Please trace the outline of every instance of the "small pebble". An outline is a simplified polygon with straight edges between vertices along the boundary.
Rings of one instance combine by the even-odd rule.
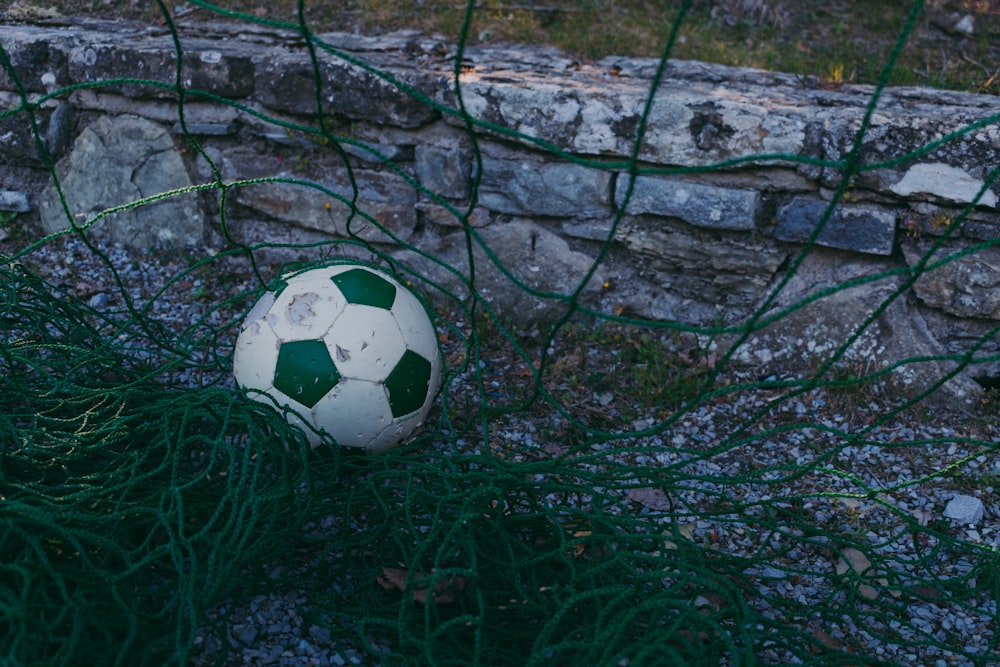
[[[944,511],[944,516],[955,521],[960,524],[971,525],[979,523],[982,519],[984,514],[984,506],[981,500],[975,497],[962,494],[956,494],[948,503]]]

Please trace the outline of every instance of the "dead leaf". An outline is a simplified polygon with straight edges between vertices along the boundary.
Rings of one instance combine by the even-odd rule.
[[[520,377],[529,378],[534,377],[535,373],[535,369],[526,365],[520,364],[513,374]]]
[[[850,570],[861,576],[870,576],[873,574],[871,562],[865,554],[859,550],[852,547],[848,547],[843,549],[835,567],[836,575],[843,576]],[[878,591],[870,585],[861,583],[858,587],[858,593],[867,600],[875,600],[878,596]]]
[[[821,629],[817,628],[811,629],[811,634],[824,646],[829,649],[838,650],[842,649],[842,644],[828,633]]]
[[[890,581],[885,577],[877,579],[877,583],[884,588],[888,589],[888,594],[895,598],[901,598],[903,592],[898,589],[889,589],[888,588]]]
[[[945,596],[939,588],[932,586],[922,586],[912,589],[911,592],[920,599],[929,600],[939,600]]]
[[[377,576],[378,583],[386,590],[397,590],[401,591],[405,590],[407,571],[402,569],[383,567],[381,575]]]
[[[860,575],[865,575],[870,570],[872,566],[870,561],[864,553],[852,547],[849,547],[842,550],[841,554],[836,564],[836,571],[837,575],[845,575],[850,569]]]
[[[677,534],[685,540],[688,541],[693,541],[694,527],[692,524],[679,524],[677,527]],[[670,550],[678,550],[679,548],[678,544],[674,541],[669,539],[665,539],[663,544],[665,549]]]
[[[435,580],[433,592],[426,586],[416,587],[413,592],[413,600],[420,604],[426,604],[429,595],[436,604],[450,604],[456,602],[458,593],[465,588],[465,578],[455,574]],[[396,568],[383,567],[380,575],[376,577],[377,582],[384,590],[405,592],[408,574],[408,570]],[[424,578],[424,574],[418,571],[414,574],[418,580]]]
[[[665,493],[660,489],[656,488],[634,488],[629,490],[627,496],[629,500],[637,502],[651,510],[667,511],[671,509],[671,505],[669,500]]]
[[[838,499],[847,509],[852,510],[856,510],[860,507],[860,502],[857,498],[849,497],[842,497]]]
[[[592,536],[592,531],[587,529],[589,525],[586,521],[581,520],[579,521],[570,521],[563,525],[563,529],[571,538],[578,539]],[[580,541],[572,545],[572,553],[574,560],[584,556],[587,550],[587,546],[585,542]]]
[[[594,535],[593,525],[588,519],[577,519],[568,521],[560,525],[563,531],[567,536],[576,541],[572,546],[572,551],[565,554],[576,559],[585,559],[596,558],[608,555],[612,550],[613,544],[591,539]]]
[[[865,584],[861,584],[858,589],[858,593],[863,597],[868,600],[875,600],[878,596],[878,591],[873,587],[869,585]]]
[[[542,446],[544,451],[551,456],[557,458],[563,456],[569,452],[569,447],[565,445],[554,443],[548,443]]]
[[[717,354],[713,351],[704,351],[696,349],[685,351],[681,351],[677,353],[677,360],[687,366],[697,368],[703,368],[707,370],[714,370],[717,364]]]
[[[77,297],[83,298],[87,298],[101,292],[106,291],[106,288],[101,285],[85,281],[78,281],[74,287],[74,292]]]
[[[699,595],[695,598],[693,603],[694,607],[704,612],[709,611],[718,612],[730,605],[730,600],[724,596],[713,592],[706,592]]]

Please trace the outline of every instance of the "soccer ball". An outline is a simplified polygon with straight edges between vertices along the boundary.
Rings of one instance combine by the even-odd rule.
[[[435,330],[428,314],[414,294],[381,270],[359,264],[335,264],[283,276],[275,289],[264,294],[247,315],[236,341],[233,365],[236,382],[253,398],[288,408],[288,420],[302,427],[314,448],[327,436],[339,445],[379,453],[399,445],[425,420],[440,384],[442,363]]]

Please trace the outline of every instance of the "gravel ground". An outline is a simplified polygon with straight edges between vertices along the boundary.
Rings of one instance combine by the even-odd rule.
[[[914,519],[920,525],[944,519],[955,539],[996,549],[1000,540],[996,518],[1000,511],[991,485],[970,489],[960,478],[989,479],[1000,472],[1000,461],[990,447],[964,446],[957,441],[967,434],[950,427],[890,423],[869,432],[862,443],[845,447],[806,476],[776,484],[725,484],[703,480],[745,476],[748,470],[760,471],[760,479],[772,481],[784,475],[783,464],[809,465],[827,444],[836,448],[839,435],[795,432],[736,447],[706,459],[699,455],[719,444],[718,430],[758,405],[741,398],[698,410],[661,435],[630,441],[627,448],[608,446],[607,464],[659,464],[679,479],[670,498],[656,487],[621,492],[632,512],[648,516],[650,529],[660,524],[668,536],[676,520],[681,537],[758,563],[741,574],[761,595],[746,601],[764,616],[807,632],[833,648],[862,647],[868,657],[904,665],[963,666],[977,664],[960,653],[987,655],[995,638],[996,602],[988,590],[960,603],[949,601],[943,591],[952,584],[975,589],[978,563],[973,554],[948,552],[928,561],[925,554],[937,546],[932,537],[917,547],[915,540],[900,539]],[[303,621],[302,612],[310,607],[306,593],[292,589],[282,594],[260,595],[249,602],[216,611],[229,619],[229,665],[372,665],[380,662],[356,646],[332,645],[325,628]],[[491,448],[512,459],[531,458],[552,445],[535,439],[531,426],[516,418],[498,428]],[[968,494],[984,503],[984,517],[975,521],[947,519],[946,508],[954,496]],[[888,455],[884,444],[922,439],[952,441],[931,454],[925,446],[901,447],[896,456]],[[703,508],[715,506],[721,491],[731,503],[747,505],[739,514],[702,517]],[[936,477],[924,483],[911,482],[926,474],[957,463],[962,477]],[[829,613],[803,616],[799,611],[821,605],[843,609],[838,622],[831,622]],[[868,552],[842,546],[833,537],[841,532],[871,546]],[[760,653],[760,658],[786,665],[797,661],[777,649]],[[201,664],[218,655],[218,640],[213,637],[204,643]],[[845,587],[843,578],[850,567],[857,571],[861,583]],[[973,437],[996,443],[997,431],[977,429]],[[720,604],[709,594],[692,601],[707,607]],[[781,497],[817,494],[807,501],[781,502]],[[836,414],[818,423],[844,429]],[[766,513],[787,512],[787,526]],[[803,520],[816,526],[814,534],[803,531]],[[867,499],[870,489],[891,489]],[[550,498],[552,505],[567,502],[562,496]],[[955,650],[929,645],[929,638]],[[475,443],[466,443],[467,451],[476,451]],[[277,566],[272,576],[283,576]]]
[[[592,446],[589,466],[620,470],[632,465],[656,466],[661,473],[657,485],[593,490],[621,495],[620,511],[646,517],[649,528],[754,561],[742,575],[745,584],[761,593],[746,600],[761,615],[796,627],[832,648],[862,647],[868,657],[900,664],[946,666],[984,664],[967,658],[995,651],[996,601],[983,583],[975,548],[1000,549],[1000,506],[992,486],[1000,471],[1000,460],[994,447],[1000,438],[992,419],[937,411],[912,411],[884,420],[887,402],[876,389],[848,396],[816,388],[775,403],[782,389],[762,387],[725,395],[694,407],[662,431],[645,432],[658,416],[621,418],[618,428],[644,431]],[[57,286],[102,312],[121,311],[123,304],[110,264],[139,308],[192,340],[223,324],[249,303],[237,298],[229,308],[215,308],[223,297],[235,297],[257,284],[247,266],[228,258],[208,272],[187,272],[189,265],[175,255],[137,259],[121,248],[105,248],[106,264],[77,239],[62,239],[43,246],[22,258]],[[334,643],[329,630],[307,619],[310,601],[305,592],[291,589],[221,606],[211,616],[228,622],[226,665],[372,665],[380,662],[371,649]],[[496,420],[489,442],[440,443],[441,450],[486,453],[513,461],[564,455],[566,448],[550,435],[567,426],[558,413],[541,411]],[[524,384],[522,365],[501,351],[488,360],[490,386],[501,392],[508,382]],[[222,652],[221,640],[207,629],[198,638],[194,665],[212,665]],[[613,413],[623,398],[592,394],[573,406],[586,414]],[[221,381],[218,372],[202,373],[189,368],[175,371],[174,381],[193,384]],[[779,648],[768,649],[763,634],[760,658],[780,663],[793,660]],[[457,395],[473,394],[471,374],[457,376],[449,389]],[[947,545],[917,528],[931,524],[950,537]],[[961,603],[943,592],[957,586],[974,592]],[[318,536],[338,517],[329,516],[308,526]],[[752,415],[760,415],[745,433],[734,432],[734,425],[745,424]],[[708,608],[717,604],[709,594],[693,601]],[[275,580],[288,574],[282,566],[271,567]],[[844,613],[807,613],[821,606]],[[850,548],[838,543],[837,535],[850,536]],[[732,382],[751,380],[734,371]]]

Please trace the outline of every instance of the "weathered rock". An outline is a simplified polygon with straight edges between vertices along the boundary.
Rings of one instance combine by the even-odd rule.
[[[253,217],[265,216],[306,229],[317,230],[336,237],[358,237],[371,242],[397,243],[394,238],[409,241],[417,225],[417,192],[410,183],[391,171],[377,171],[359,168],[348,171],[333,148],[323,150],[313,143],[307,147],[299,146],[290,151],[278,150],[264,160],[253,147],[242,146],[219,152],[216,160],[225,178],[235,181],[260,178],[263,182],[238,186],[231,193],[233,203],[251,212]]]
[[[745,313],[763,297],[787,253],[768,240],[748,240],[735,233],[706,232],[680,223],[663,223],[647,217],[634,217],[624,221],[615,238],[630,251],[637,272],[665,290],[703,304],[713,304],[722,310],[737,313]],[[688,322],[685,312],[677,313],[677,319]]]
[[[630,214],[651,214],[679,218],[697,227],[732,230],[754,230],[760,203],[760,195],[757,191],[727,188],[681,180],[652,177],[637,177],[626,210]],[[632,179],[627,175],[621,175],[617,181],[615,189],[615,204],[621,209]]]
[[[624,135],[633,134],[639,123],[640,102],[631,95],[613,95],[594,86],[589,89],[569,89],[540,75],[523,72],[505,76],[495,73],[480,76],[477,72],[468,72],[462,79],[463,101],[466,109],[473,117],[552,144],[561,148],[585,154],[616,154],[630,140]]]
[[[71,144],[75,128],[75,109],[71,104],[63,103],[56,107],[50,116],[45,136],[45,145],[51,157],[58,158],[62,156]]]
[[[278,54],[263,59],[256,68],[256,94],[261,103],[269,109],[301,115],[336,114],[347,118],[411,128],[426,124],[438,117],[438,110],[415,96],[403,86],[345,60],[325,59],[318,65],[321,78],[319,82],[315,81],[313,64],[299,54]],[[407,86],[432,90],[436,77],[416,77],[421,80],[405,82]]]
[[[950,202],[963,204],[974,202],[978,205],[993,207],[997,204],[997,196],[990,190],[986,188],[983,180],[974,177],[964,170],[946,164],[935,163],[931,164],[916,164],[910,167],[899,181],[888,187],[893,193],[905,197],[916,194],[925,195],[932,195]]]
[[[63,231],[72,225],[85,227],[93,233],[132,247],[192,246],[201,242],[203,228],[203,216],[194,193],[163,194],[188,189],[192,184],[184,163],[170,135],[159,126],[137,116],[101,117],[80,133],[68,155],[57,164],[56,172],[68,210],[64,210],[54,185],[50,185],[43,194],[39,207],[42,225],[47,232]],[[104,215],[108,209],[134,204],[147,197],[151,199],[141,205]]]
[[[860,190],[888,192],[901,197],[915,197],[948,203],[967,203],[971,201],[989,173],[1000,160],[1000,128],[993,124],[969,130],[974,125],[996,114],[996,106],[973,96],[959,96],[955,94],[923,95],[916,89],[899,89],[884,96],[862,140],[858,158],[861,165],[886,164],[884,168],[866,170],[857,175],[854,185]],[[861,126],[861,115],[844,114],[830,119],[823,142],[826,159],[843,161],[852,149]],[[947,136],[951,138],[920,158],[900,162],[900,156],[921,153],[929,143],[940,141]],[[995,184],[983,196],[979,203],[984,206],[996,206]],[[833,168],[824,171],[825,182],[832,185],[841,179],[841,173]]]
[[[952,27],[952,29],[957,32],[967,36],[972,36],[975,32],[975,21],[973,15],[969,14],[964,14]]]
[[[833,361],[855,376],[867,375],[892,367],[892,384],[886,389],[899,395],[915,395],[936,384],[955,368],[955,363],[946,361],[908,361],[945,355],[945,349],[927,328],[925,321],[900,292],[901,276],[885,274],[880,263],[831,251],[814,250],[800,265],[797,271],[774,301],[774,307],[762,317],[755,331],[735,350],[734,359],[742,363],[759,366],[765,372],[792,370],[812,374],[824,364]],[[965,375],[959,375],[942,385],[945,395],[960,400],[969,400],[980,393],[981,387]]]
[[[324,257],[351,259],[369,263],[379,263],[381,258],[364,249],[362,245],[351,243],[330,244],[331,238],[328,233],[291,225],[285,222],[264,218],[231,217],[226,229],[227,238],[223,238],[219,231],[210,227],[207,231],[210,238],[221,245],[234,241],[248,247],[254,247],[254,255],[260,263],[271,265],[272,269],[292,263],[314,262],[317,258],[317,248],[322,244],[326,244],[321,251]],[[268,278],[277,277],[277,274],[268,274]]]
[[[4,47],[7,52],[20,84],[26,92],[43,93],[65,85],[70,81],[67,70],[68,57],[67,53],[69,46],[65,38],[50,32],[46,33],[27,26],[4,25]],[[17,90],[8,73],[4,68],[0,68],[0,90]]]
[[[179,82],[176,50],[169,38],[147,38],[142,40],[109,38],[104,44],[97,42],[76,48],[70,52],[68,67],[71,77],[76,80],[90,82],[121,78],[151,81],[151,83],[129,83],[110,86],[105,90],[115,90],[130,98],[157,97],[176,98],[178,82],[185,90],[206,92],[225,97],[236,98],[248,96],[253,90],[253,67],[249,58],[234,51],[223,42],[188,39],[182,56]]]
[[[480,54],[473,50],[467,55],[475,68],[462,76],[464,106],[475,117],[579,154],[606,155],[631,155],[649,82],[645,76],[627,77],[618,63],[559,70],[557,65],[525,69],[491,63],[492,50]],[[747,84],[738,88],[703,85],[699,82],[675,81],[667,94],[660,95],[653,105],[639,152],[641,159],[659,163],[693,166],[762,153],[803,154],[809,111],[791,108],[783,96],[764,85]],[[784,106],[785,114],[772,113],[774,106]]]
[[[415,168],[418,181],[426,188],[440,196],[453,199],[466,199],[470,193],[473,162],[471,152],[460,148],[451,149],[419,144],[415,150]]]
[[[240,186],[235,193],[235,201],[241,205],[272,218],[304,228],[318,230],[337,237],[357,236],[370,242],[395,243],[390,234],[404,241],[409,241],[417,223],[415,190],[395,175],[382,173],[365,175],[360,181],[356,200],[345,169],[333,169],[321,181],[308,181],[282,171],[274,175],[275,181]]]
[[[238,129],[236,124],[232,122],[226,123],[208,123],[186,122],[182,124],[178,122],[173,125],[173,131],[176,135],[185,133],[196,136],[226,136],[235,135]]]
[[[968,254],[962,254],[958,248],[946,246],[929,257],[925,265],[930,268],[921,273],[914,284],[914,290],[919,299],[927,305],[959,317],[1000,320],[1000,250],[991,247]],[[931,242],[910,239],[900,245],[909,266],[915,266],[931,251]]]
[[[1000,384],[1000,338],[996,333],[997,321],[984,319],[961,318],[947,313],[943,310],[925,306],[917,299],[917,310],[933,334],[941,343],[946,353],[956,359],[962,359],[972,350],[976,351],[970,358],[964,374],[980,383],[985,387],[993,387]]]
[[[409,162],[414,160],[415,147],[382,142],[360,142],[356,144],[344,141],[339,143],[339,147],[346,153],[364,162],[371,164],[377,164]]]
[[[568,296],[577,290],[593,266],[593,257],[571,249],[565,240],[543,227],[527,220],[513,220],[504,224],[496,224],[478,231],[478,241],[474,241],[473,265],[477,292],[500,317],[525,325],[543,321],[551,321],[566,311]],[[469,297],[468,280],[471,275],[465,233],[459,232],[445,237],[432,253],[436,262],[409,250],[396,253],[395,258],[415,269],[417,274],[465,299]],[[594,303],[602,290],[604,279],[599,271],[585,285],[581,295],[582,303]],[[483,246],[489,249],[496,261],[487,255]],[[511,273],[512,278],[499,268],[498,264]]]
[[[822,229],[816,238],[816,244],[830,247],[880,255],[891,255],[894,249],[896,214],[892,211],[879,209],[869,205],[854,205],[841,203],[830,212]],[[800,243],[807,241],[830,208],[830,202],[805,196],[797,196],[778,211],[774,235],[779,240]]]
[[[975,210],[962,222],[958,233],[962,238],[977,241],[987,241],[1000,237],[1000,215]],[[953,210],[939,215],[938,220],[954,219],[961,213]]]
[[[37,144],[31,130],[31,125],[27,115],[23,113],[17,113],[0,119],[0,163],[16,163],[21,162],[37,166],[42,164]]]
[[[461,216],[465,216],[465,223],[474,228],[483,227],[493,222],[489,211],[481,207],[477,207],[469,213],[467,204],[454,205],[450,211],[445,206],[423,201],[418,201],[415,208],[422,214],[425,222],[442,227],[460,227],[464,225]]]
[[[132,99],[118,95],[103,93],[94,90],[83,89],[72,92],[70,99],[73,107],[79,110],[95,111],[104,114],[118,115],[126,114],[140,117],[169,126],[179,124],[177,105],[175,101],[163,99],[150,100],[142,99]],[[205,103],[201,101],[192,100],[184,104],[184,115],[186,123],[195,124],[217,124],[228,125],[242,119],[240,113],[231,107]]]
[[[943,513],[945,518],[951,519],[960,524],[966,525],[977,524],[983,519],[984,513],[984,503],[978,498],[963,494],[956,494],[948,503]]]
[[[26,212],[30,210],[30,202],[28,193],[23,191],[0,190],[0,211],[17,212]]]
[[[536,215],[558,217],[606,217],[609,211],[611,175],[607,172],[570,163],[527,160],[512,160],[484,157],[482,161],[482,174],[478,199],[482,206],[503,213],[515,215]]]

